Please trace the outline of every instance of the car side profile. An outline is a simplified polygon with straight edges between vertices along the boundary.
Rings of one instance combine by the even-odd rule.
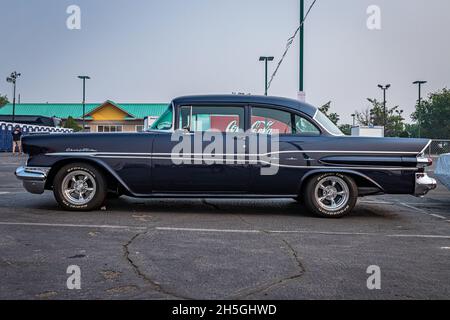
[[[25,189],[32,193],[41,194],[46,190],[52,190],[58,203],[66,210],[93,210],[99,208],[107,198],[123,195],[142,198],[210,197],[223,198],[293,198],[304,203],[309,210],[322,217],[343,217],[352,211],[359,197],[380,194],[406,194],[422,196],[436,187],[436,181],[425,174],[425,169],[432,161],[423,155],[431,140],[421,139],[355,137],[346,136],[322,113],[315,107],[300,101],[276,97],[233,95],[202,95],[176,98],[168,105],[167,109],[148,131],[140,133],[86,133],[35,135],[23,137],[23,148],[28,157],[26,166],[17,168],[16,175],[23,183]]]

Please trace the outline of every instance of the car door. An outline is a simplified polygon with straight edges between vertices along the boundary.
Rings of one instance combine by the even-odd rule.
[[[220,194],[245,193],[248,189],[250,170],[248,163],[239,160],[245,153],[245,147],[246,139],[243,133],[245,125],[245,105],[238,105],[196,104],[177,106],[177,118],[176,130],[170,134],[163,134],[155,136],[153,144],[152,171],[153,192],[160,193],[203,193],[207,194],[214,193]]]
[[[282,195],[294,195],[298,192],[298,188],[301,178],[312,163],[313,159],[309,158],[309,154],[303,152],[305,145],[311,145],[316,137],[320,135],[319,129],[310,122],[306,117],[272,106],[257,106],[255,105],[251,107],[250,124],[251,134],[257,136],[260,146],[264,146],[260,141],[266,139],[267,150],[258,149],[259,161],[251,164],[251,182],[249,188],[249,192],[257,194]],[[250,144],[254,143],[255,139],[250,139]],[[250,145],[250,149],[256,149]]]

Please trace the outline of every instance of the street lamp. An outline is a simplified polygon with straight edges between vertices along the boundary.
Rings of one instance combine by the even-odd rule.
[[[14,72],[12,72],[10,76],[6,78],[6,81],[13,84],[13,104],[12,119],[13,124],[15,121],[15,109],[16,91],[16,84],[17,78],[21,76],[21,73],[17,73],[15,70]]]
[[[265,63],[265,94],[267,97],[268,85],[268,61],[273,61],[274,59],[274,57],[272,56],[261,56],[259,59],[260,62],[264,61]]]
[[[303,22],[305,18],[305,9],[304,0],[300,0],[300,24],[301,24],[299,32],[299,97],[302,96],[304,97],[304,26]]]
[[[385,129],[386,129],[387,120],[386,105],[386,90],[390,88],[391,86],[392,85],[388,84],[384,86],[382,85],[378,85],[379,88],[383,90],[383,112],[384,114],[383,119],[384,117],[383,121]]]
[[[83,132],[85,132],[85,81],[90,79],[90,77],[88,76],[79,76],[77,77],[83,81],[83,102],[82,100],[83,107],[82,124]]]
[[[420,111],[421,103],[421,87],[422,85],[427,83],[427,81],[414,81],[413,84],[417,84],[418,86],[418,110],[419,108],[418,117],[418,136],[420,139],[421,135],[421,109]]]

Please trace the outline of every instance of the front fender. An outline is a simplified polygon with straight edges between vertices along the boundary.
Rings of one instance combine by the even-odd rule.
[[[56,174],[59,170],[61,168],[67,164],[71,163],[82,162],[89,163],[100,168],[100,169],[104,170],[106,174],[108,174],[129,193],[132,195],[136,195],[130,188],[124,180],[105,162],[100,160],[93,157],[64,157],[58,159],[52,163],[51,168],[48,174],[48,177],[46,185],[46,189],[50,189],[53,184],[53,180]]]

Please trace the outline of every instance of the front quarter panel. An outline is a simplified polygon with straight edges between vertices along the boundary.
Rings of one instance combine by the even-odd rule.
[[[93,163],[101,167],[117,179],[130,194],[138,196],[151,193],[151,160],[150,155],[153,135],[149,133],[137,133],[129,134],[113,133],[111,134],[77,134],[55,135],[47,135],[28,137],[24,138],[24,151],[29,154],[29,159],[26,166],[35,167],[50,167],[54,168],[63,163],[83,161]]]

